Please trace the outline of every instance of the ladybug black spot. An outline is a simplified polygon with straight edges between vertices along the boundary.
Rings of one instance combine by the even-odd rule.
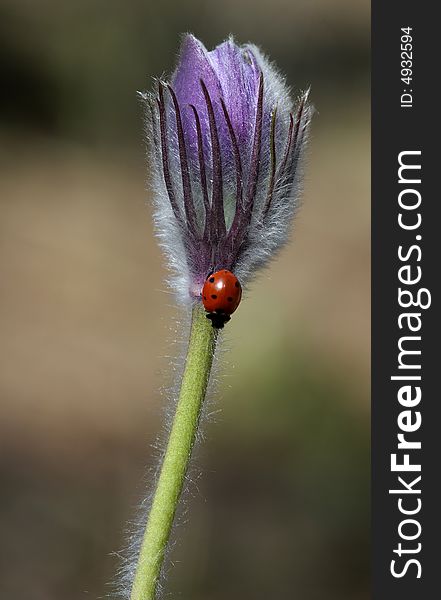
[[[210,277],[209,281],[212,283],[216,280],[215,279],[214,277]]]
[[[231,301],[232,303],[233,299],[232,297],[228,297],[227,299],[230,303]]]
[[[238,281],[235,282],[235,287],[237,287],[237,289],[240,285]]]
[[[203,299],[206,300],[206,296],[204,294]]]
[[[211,297],[213,299],[217,299],[217,295],[216,294],[212,294]]]

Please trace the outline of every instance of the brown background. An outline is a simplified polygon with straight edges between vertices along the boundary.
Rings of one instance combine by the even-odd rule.
[[[110,592],[119,562],[114,553],[125,547],[124,529],[151,481],[148,470],[156,466],[158,450],[151,446],[162,436],[167,394],[159,390],[174,382],[168,365],[177,354],[181,317],[164,283],[163,263],[152,232],[141,131],[141,116],[135,92],[150,86],[150,77],[172,70],[181,32],[192,31],[211,47],[233,32],[239,41],[254,41],[270,54],[297,89],[312,84],[312,99],[316,107],[302,210],[296,222],[294,240],[275,263],[256,280],[228,328],[217,392],[211,399],[204,425],[205,443],[197,449],[191,484],[170,560],[165,596],[190,600],[361,599],[368,598],[369,480],[369,7],[367,2],[286,0],[208,2],[85,0],[74,2],[0,0],[0,57],[3,81],[0,102],[0,375],[1,525],[2,565],[0,596],[12,600],[69,600],[102,597]]]

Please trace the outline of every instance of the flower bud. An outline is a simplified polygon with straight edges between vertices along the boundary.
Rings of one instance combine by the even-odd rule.
[[[250,44],[239,46],[231,38],[209,52],[193,35],[186,35],[183,40],[177,67],[169,82],[158,81],[154,92],[143,95],[147,108],[147,131],[151,162],[156,229],[174,273],[173,286],[180,298],[198,299],[205,280],[210,273],[223,269],[231,271],[245,284],[258,268],[264,265],[286,241],[298,203],[300,180],[300,167],[312,112],[305,92],[294,105],[285,81],[258,48]]]

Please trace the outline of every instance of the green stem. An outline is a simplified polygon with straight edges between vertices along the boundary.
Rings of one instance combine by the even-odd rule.
[[[201,408],[205,395],[212,365],[217,336],[217,332],[206,317],[202,305],[196,304],[193,309],[189,345],[179,398],[174,419],[148,519],[139,557],[131,594],[131,600],[154,600],[158,581],[177,506],[182,490],[198,426]]]

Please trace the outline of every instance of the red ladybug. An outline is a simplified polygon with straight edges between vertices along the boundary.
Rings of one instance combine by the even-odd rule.
[[[212,320],[213,327],[218,328],[222,328],[226,322],[230,321],[230,316],[237,308],[240,302],[242,294],[242,289],[239,281],[235,275],[229,270],[224,269],[209,275],[204,284],[201,294],[204,307],[207,312],[207,318]]]

